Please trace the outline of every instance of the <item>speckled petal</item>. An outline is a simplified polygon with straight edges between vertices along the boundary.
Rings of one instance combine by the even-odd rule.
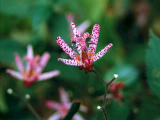
[[[58,58],[58,61],[62,61],[64,63],[68,65],[75,66],[80,66],[80,64],[76,61],[78,60],[74,60],[68,59]]]
[[[93,28],[90,42],[89,48],[89,52],[92,52],[94,55],[95,53],[98,41],[99,35],[99,33],[100,29],[98,24],[95,24]]]
[[[71,58],[75,59],[76,58],[76,54],[65,42],[61,37],[57,37],[57,42],[61,48],[62,48],[64,52],[70,56]]]
[[[99,59],[105,55],[106,54],[110,47],[112,47],[112,43],[109,44],[103,49],[94,56],[94,61],[98,60]]]

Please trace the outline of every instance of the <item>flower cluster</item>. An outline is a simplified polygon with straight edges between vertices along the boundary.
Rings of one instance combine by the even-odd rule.
[[[34,58],[33,50],[31,45],[29,45],[28,48],[27,52],[27,56],[23,58],[26,62],[26,67],[24,68],[23,64],[22,64],[20,56],[19,56],[16,52],[15,57],[16,64],[19,70],[19,72],[13,71],[15,70],[8,69],[7,72],[13,76],[19,79],[24,81],[25,84],[28,88],[33,82],[38,81],[40,81],[48,79],[56,76],[59,75],[59,71],[57,70],[45,73],[41,73],[44,68],[46,65],[50,57],[49,53],[44,53],[42,57],[38,56],[35,56]]]
[[[73,49],[69,47],[61,37],[57,37],[57,41],[58,45],[62,48],[65,53],[70,56],[71,59],[68,59],[58,58],[58,60],[63,62],[64,63],[68,65],[77,66],[79,66],[80,69],[84,69],[87,74],[89,71],[93,71],[93,62],[97,61],[99,59],[106,54],[110,47],[112,47],[112,45],[111,43],[109,44],[103,49],[100,52],[96,53],[95,54],[98,41],[100,28],[98,24],[95,24],[92,31],[92,34],[79,32],[75,25],[73,21],[71,23],[72,33],[71,44],[74,44],[75,42],[76,47]],[[88,38],[90,38],[90,41],[88,42],[85,40]]]
[[[49,100],[46,102],[46,106],[49,108],[56,110],[57,112],[52,115],[48,120],[59,120],[64,118],[67,114],[71,106],[71,102],[69,102],[69,98],[67,93],[66,92],[63,88],[61,88],[59,89],[61,104],[54,101]],[[74,114],[73,120],[85,120],[79,115],[81,114],[76,114],[75,116]],[[83,105],[81,111],[86,112],[86,109]]]

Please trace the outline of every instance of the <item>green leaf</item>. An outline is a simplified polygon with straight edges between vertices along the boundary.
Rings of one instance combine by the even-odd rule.
[[[119,78],[118,76],[118,80],[117,78],[116,81],[121,81],[125,83],[125,85],[130,85],[135,82],[135,81],[138,77],[139,73],[137,69],[132,65],[126,64],[119,64],[121,65],[117,65],[108,71],[106,73],[104,77],[104,80],[109,81],[112,79],[114,74],[118,74]]]
[[[154,33],[150,32],[149,48],[147,50],[146,58],[147,74],[147,81],[150,87],[154,94],[158,96],[160,99],[160,91],[159,93],[160,87],[160,54],[159,56],[160,50],[160,40]]]
[[[108,116],[109,120],[127,120],[127,117],[129,113],[129,106],[125,103],[118,103],[118,101],[112,101],[111,105],[109,106],[107,110],[108,112]]]
[[[12,15],[20,17],[25,17],[31,15],[31,10],[33,3],[33,1],[31,0],[0,0],[0,11],[5,14]]]
[[[26,48],[21,44],[17,42],[11,40],[7,40],[8,39],[4,40],[0,40],[0,62],[5,63],[3,64],[7,64],[9,65],[14,64],[14,53],[16,53],[16,52],[20,54],[20,55],[24,55],[25,54]]]
[[[36,7],[35,8],[33,11],[32,18],[32,25],[34,29],[38,28],[39,25],[48,19],[52,12],[51,6],[47,4],[43,5],[39,5]]]
[[[137,115],[138,113],[136,120],[157,120],[159,119],[156,119],[160,117],[160,112],[159,107],[160,109],[159,99],[156,98],[156,100],[154,96],[146,96],[148,97],[144,98],[142,105],[141,104],[140,109],[137,109]]]
[[[4,92],[2,88],[0,90],[0,111],[4,113],[8,111],[8,109],[5,101]]]
[[[64,119],[65,120],[71,120],[73,117],[78,111],[80,106],[80,102],[74,102],[71,107],[68,113]]]

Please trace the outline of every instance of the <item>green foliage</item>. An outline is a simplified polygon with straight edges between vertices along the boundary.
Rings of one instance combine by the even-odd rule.
[[[121,120],[127,120],[127,119],[129,112],[129,105],[125,103],[119,103],[116,101],[112,101],[112,102],[108,109],[107,108],[109,119],[110,120],[118,120],[116,119]]]
[[[113,77],[114,74],[118,74],[119,77],[118,78],[116,81],[121,81],[125,83],[126,86],[127,84],[127,86],[132,84],[136,81],[134,80],[137,80],[139,72],[138,71],[133,65],[121,64],[119,65],[117,65],[112,68],[108,71],[106,73],[104,77],[104,78],[106,81],[110,81]]]
[[[14,53],[19,53],[21,55],[25,55],[26,47],[25,47],[19,43],[11,40],[3,39],[5,40],[0,40],[0,61],[5,64],[7,65],[11,65],[12,64],[13,66],[14,60]],[[6,49],[7,47],[7,51]]]
[[[150,32],[150,36],[149,47],[147,50],[146,58],[147,72],[147,79],[148,79],[147,81],[150,87],[154,94],[158,96],[160,99],[160,91],[159,93],[160,87],[160,54],[159,56],[160,50],[160,39],[152,32]]]

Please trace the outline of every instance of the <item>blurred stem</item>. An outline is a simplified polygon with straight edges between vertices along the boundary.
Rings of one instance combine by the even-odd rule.
[[[107,98],[107,94],[109,90],[110,89],[108,89],[110,85],[116,78],[115,77],[111,78],[113,79],[111,80],[107,83],[102,79],[98,73],[94,70],[95,71],[93,71],[99,80],[104,83],[105,87],[105,90],[103,102],[102,111],[104,115],[104,119],[107,120],[107,113],[105,107],[106,109],[106,102],[108,99]]]
[[[31,113],[35,116],[37,120],[43,120],[35,110],[29,102],[28,100],[25,100],[20,97],[20,96],[13,92],[12,95],[16,97],[22,101],[27,107]]]
[[[100,77],[98,73],[94,70],[95,71],[93,71],[99,80],[105,84],[105,92],[103,102],[103,104],[102,109],[101,107],[104,117],[104,119],[107,120],[107,113],[105,107],[106,107],[106,103],[107,89],[106,82]]]

